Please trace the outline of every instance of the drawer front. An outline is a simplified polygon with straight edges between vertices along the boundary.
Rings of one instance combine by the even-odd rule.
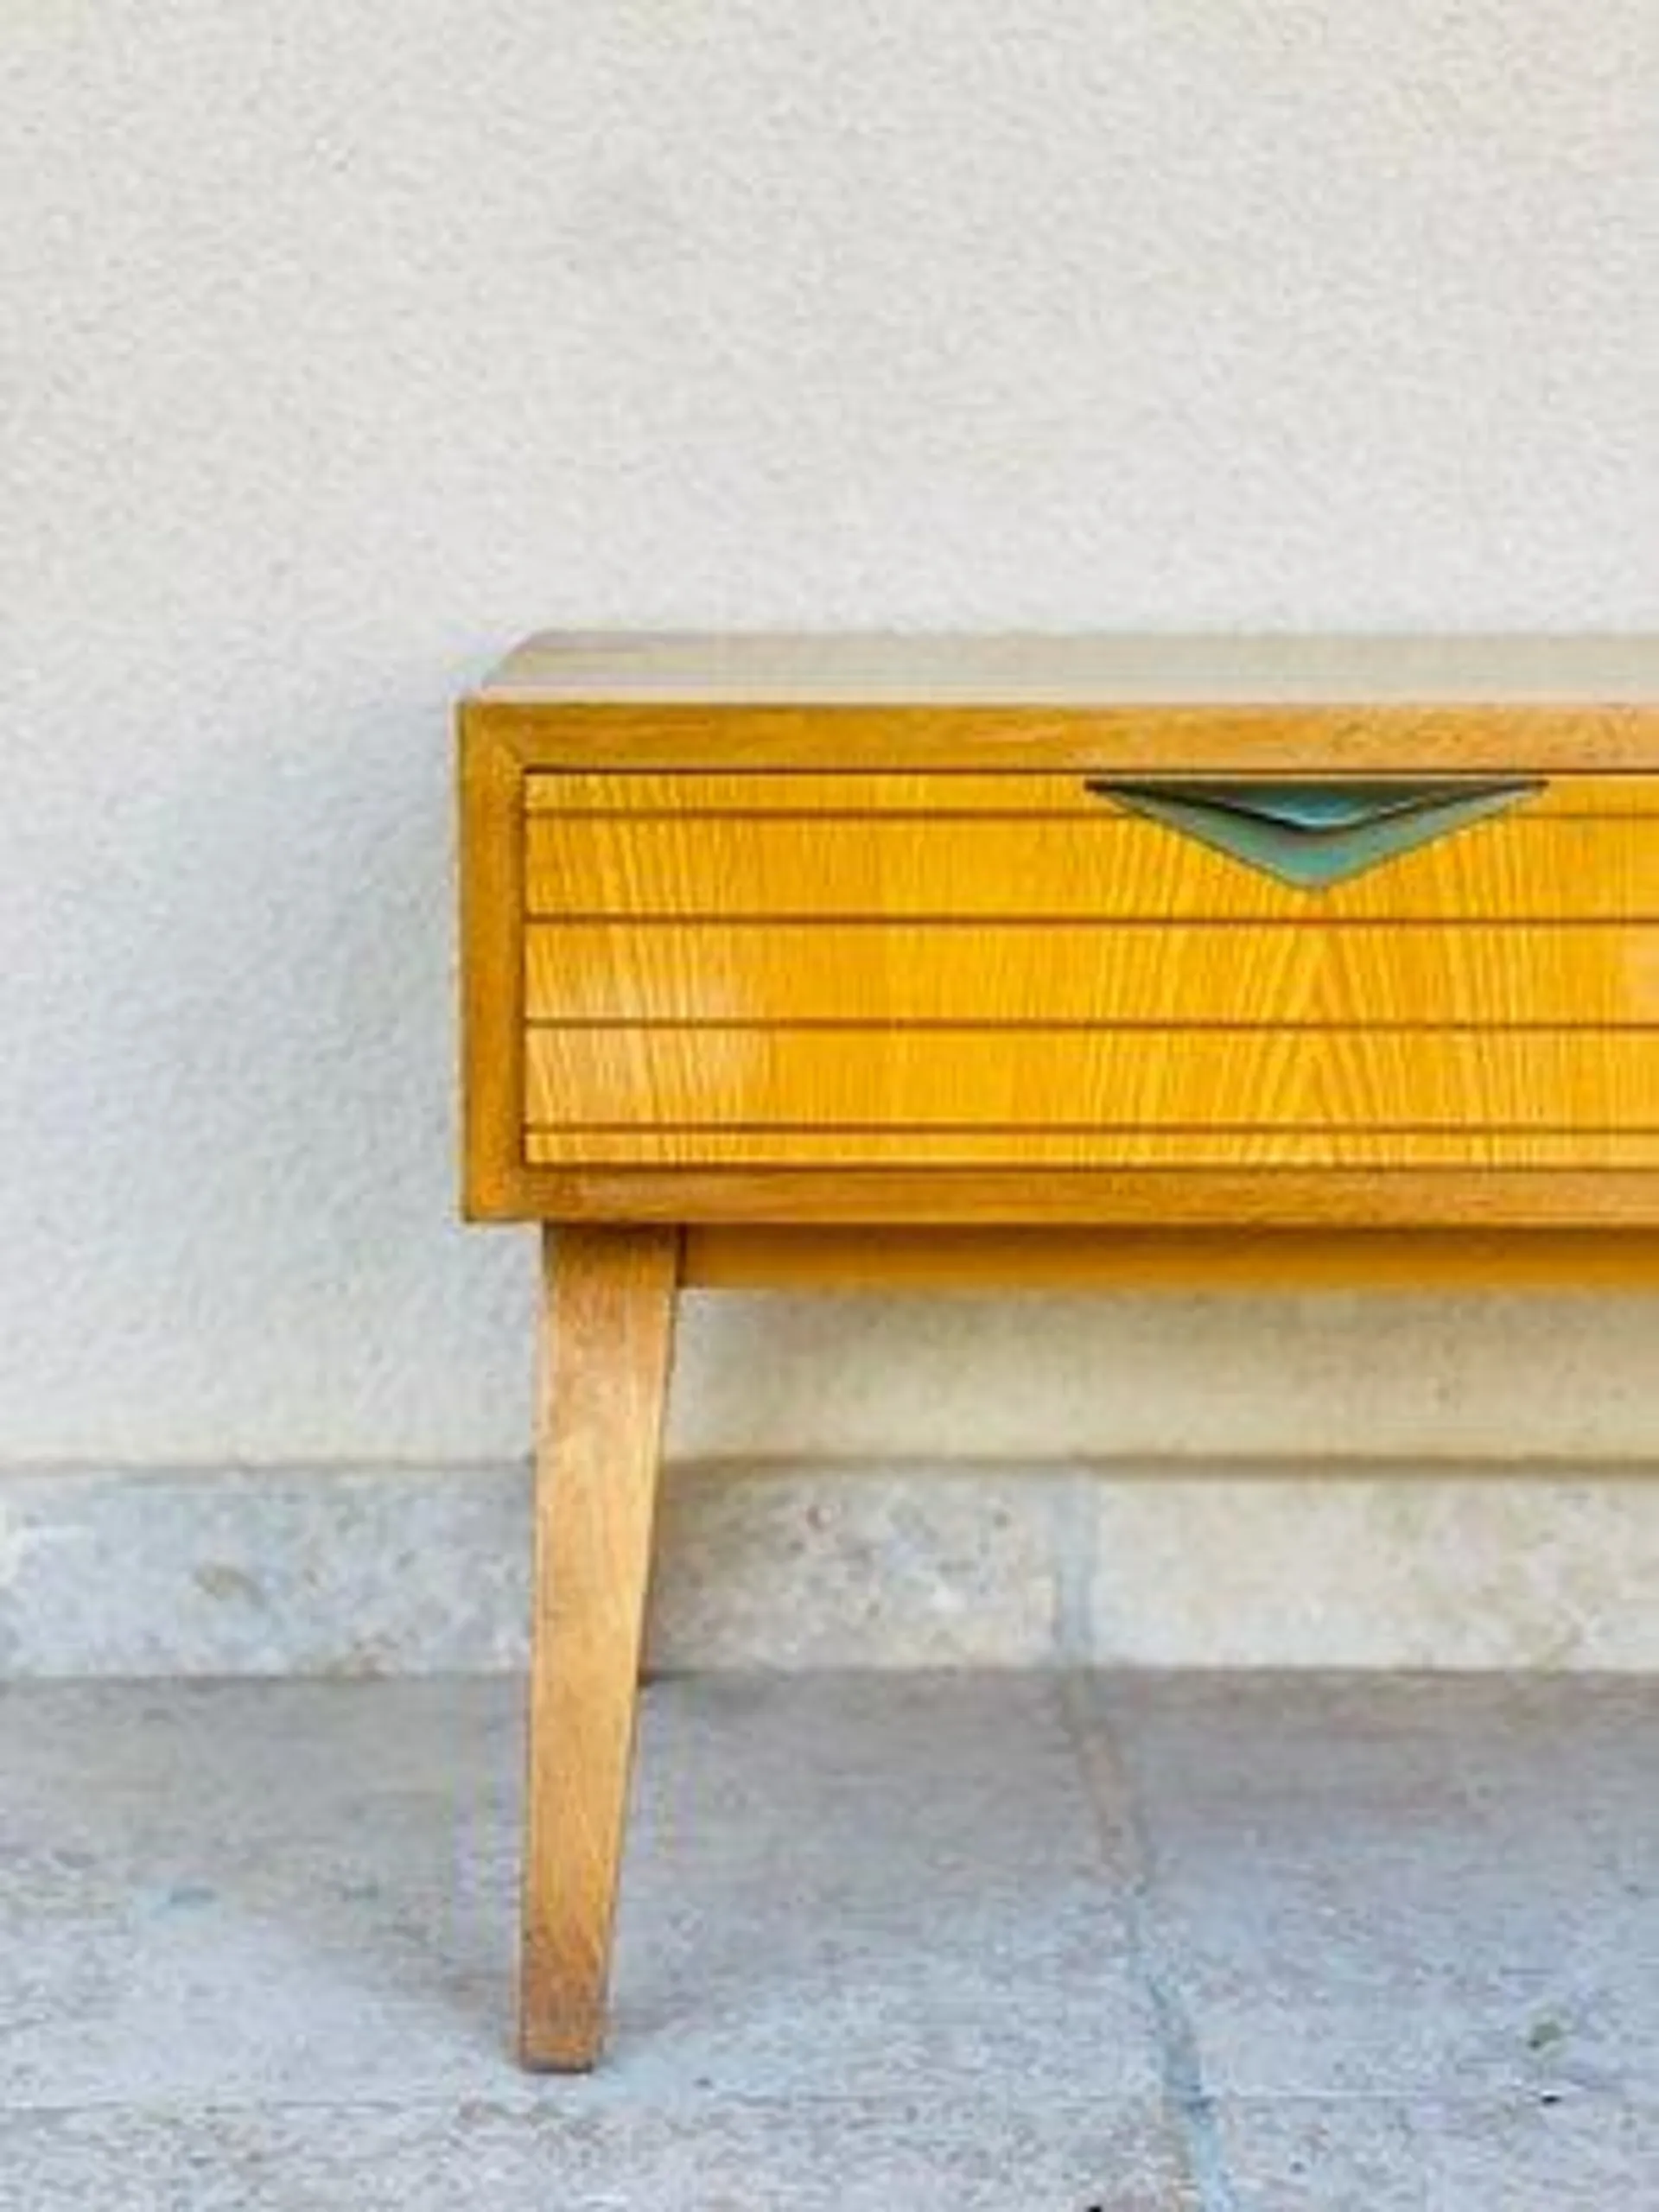
[[[1323,887],[1281,880],[1065,773],[941,772],[925,773],[531,772],[524,789],[524,1145],[531,1166],[1643,1167],[1659,1166],[1659,779],[1624,774],[1554,779],[1497,811]]]

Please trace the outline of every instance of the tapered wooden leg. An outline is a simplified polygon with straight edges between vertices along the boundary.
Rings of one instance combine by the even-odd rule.
[[[671,1228],[571,1227],[544,1235],[534,1518],[534,1570],[522,1961],[521,2056],[528,2068],[575,2072],[592,2067],[602,2042],[613,1912],[626,1808],[637,1688],[678,1269],[679,1233]]]

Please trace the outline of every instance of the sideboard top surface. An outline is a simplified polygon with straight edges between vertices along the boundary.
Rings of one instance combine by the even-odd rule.
[[[543,632],[519,645],[474,695],[480,702],[522,706],[600,704],[862,705],[1337,707],[1364,703],[1430,706],[1659,706],[1659,635],[1238,636],[731,632],[724,633]]]

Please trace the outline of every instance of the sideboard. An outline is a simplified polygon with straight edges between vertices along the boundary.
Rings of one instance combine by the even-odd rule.
[[[526,2064],[582,2069],[601,2043],[675,1301],[680,1287],[1547,1286],[1659,1282],[1659,640],[565,636],[531,639],[461,707],[465,1205],[472,1219],[541,1224],[543,1258],[521,2020]]]

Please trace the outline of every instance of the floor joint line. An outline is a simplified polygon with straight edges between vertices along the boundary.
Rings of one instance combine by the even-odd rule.
[[[1061,1720],[1077,1755],[1095,1822],[1107,1854],[1116,1856],[1125,1866],[1129,1961],[1150,2005],[1158,2059],[1160,2101],[1186,2177],[1195,2193],[1196,2212],[1244,2212],[1223,2150],[1214,2099],[1205,2082],[1197,2034],[1160,1929],[1156,1900],[1156,1855],[1139,1803],[1133,1775],[1096,1672],[1062,1675],[1060,1691]]]

